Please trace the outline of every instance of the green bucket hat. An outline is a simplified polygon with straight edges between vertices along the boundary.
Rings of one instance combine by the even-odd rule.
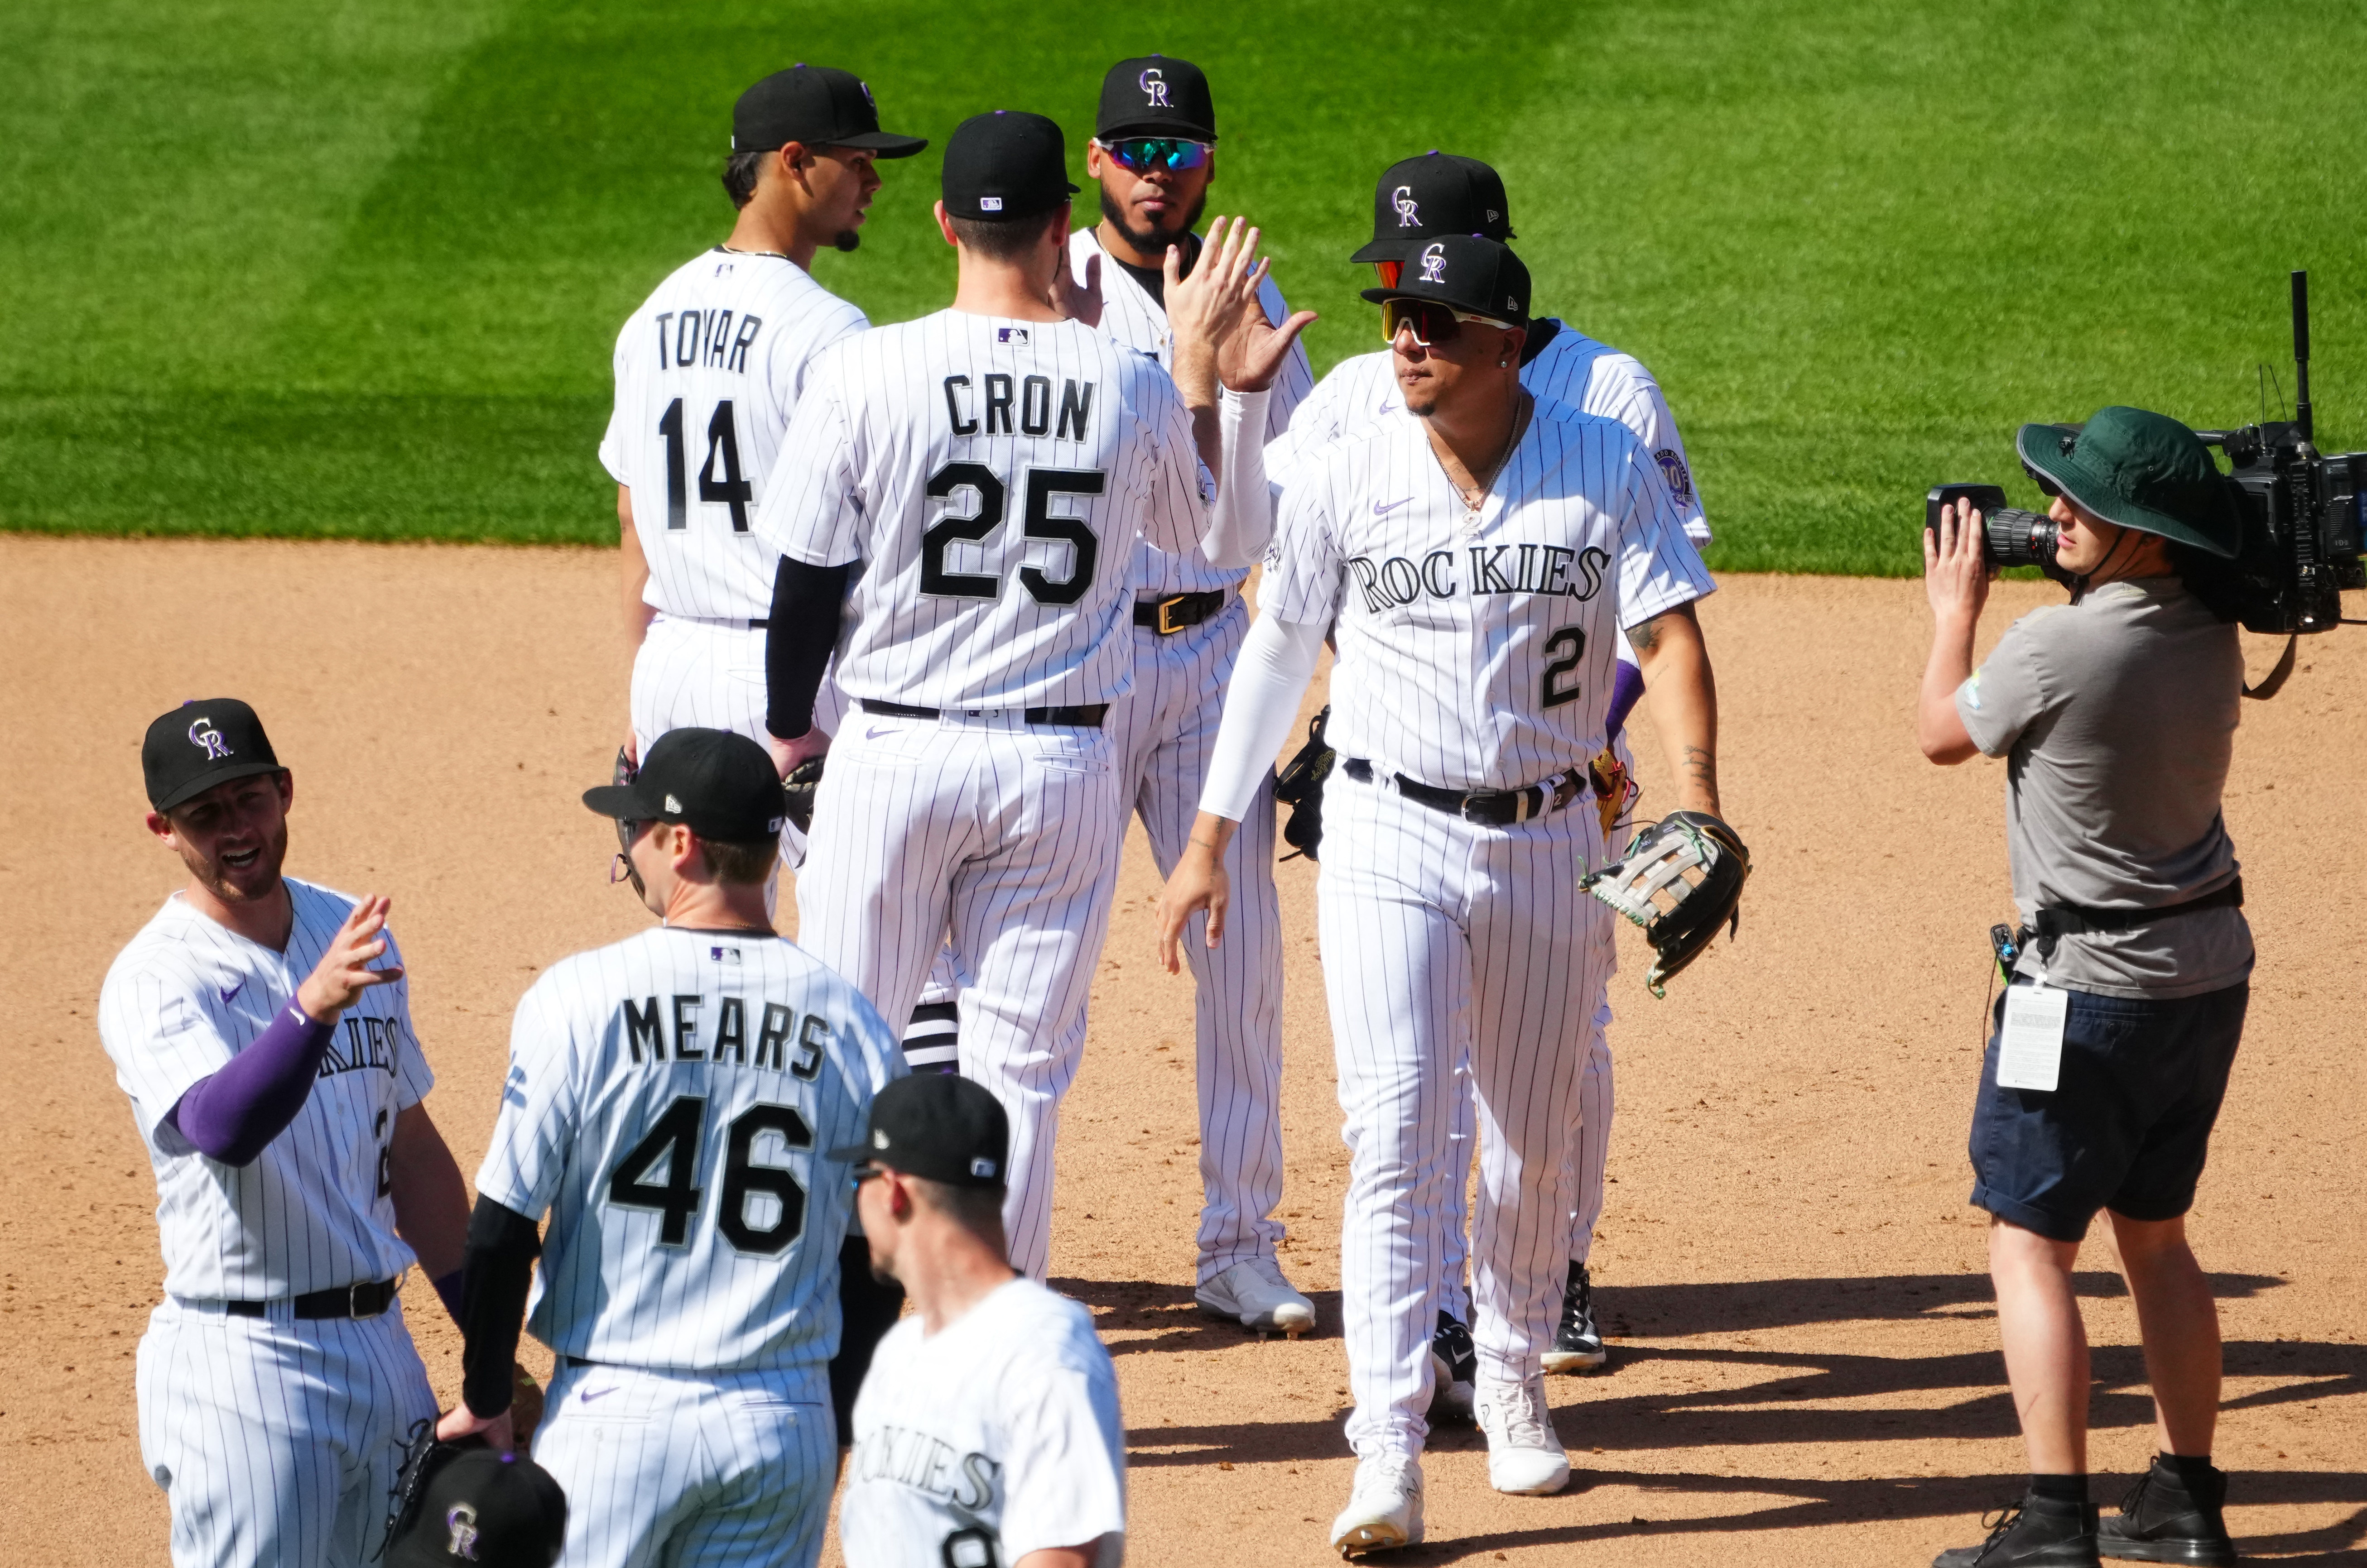
[[[2123,405],[2101,409],[2084,426],[2031,423],[2020,427],[2016,446],[2024,467],[2049,494],[2061,492],[2103,521],[2196,547],[2226,559],[2237,556],[2242,528],[2233,494],[2204,444],[2188,426],[2168,416]]]

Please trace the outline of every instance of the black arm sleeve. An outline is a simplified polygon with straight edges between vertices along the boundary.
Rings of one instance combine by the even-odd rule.
[[[480,1194],[469,1223],[462,1292],[463,1399],[472,1415],[488,1419],[511,1407],[515,1361],[534,1262],[541,1247],[537,1222]]]
[[[811,728],[814,703],[840,631],[849,566],[816,567],[784,558],[777,566],[766,634],[767,729],[775,737],[789,740],[803,735]]]

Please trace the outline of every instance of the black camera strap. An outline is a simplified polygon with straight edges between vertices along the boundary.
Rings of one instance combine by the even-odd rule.
[[[2297,634],[2289,635],[2284,649],[2277,662],[2266,677],[2257,685],[2247,684],[2242,689],[2243,697],[2258,700],[2269,700],[2281,689],[2294,668],[2297,644]]]
[[[2116,932],[2138,929],[2159,919],[2221,908],[2241,908],[2245,901],[2240,875],[2222,888],[2198,897],[2171,905],[2142,909],[2110,909],[2067,905],[2039,908],[2028,931],[2034,935],[2041,959],[2051,959],[2056,939],[2067,935]]]

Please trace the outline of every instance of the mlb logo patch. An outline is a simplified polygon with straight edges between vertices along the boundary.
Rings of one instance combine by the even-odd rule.
[[[978,199],[980,211],[1002,211],[1003,207],[1002,197],[981,197]]]
[[[997,341],[1002,344],[1027,344],[1031,342],[1029,331],[1026,327],[1006,327],[997,328]]]
[[[710,959],[715,962],[727,964],[736,965],[741,963],[741,949],[735,946],[710,946]]]

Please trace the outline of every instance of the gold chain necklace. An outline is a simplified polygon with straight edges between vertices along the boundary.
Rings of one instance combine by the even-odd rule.
[[[1468,489],[1455,484],[1434,444],[1433,447],[1433,459],[1456,492],[1464,512],[1457,525],[1457,533],[1467,536],[1477,534],[1487,498],[1519,445],[1534,406],[1534,399],[1522,389],[1505,446],[1484,478]]]

